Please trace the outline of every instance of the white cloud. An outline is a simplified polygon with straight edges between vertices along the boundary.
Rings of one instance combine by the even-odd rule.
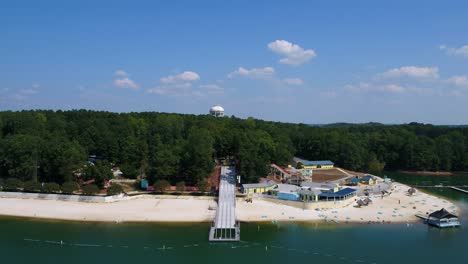
[[[155,87],[147,90],[148,93],[161,95],[182,96],[198,96],[198,91],[192,89],[192,83],[199,80],[200,76],[196,72],[190,71],[185,71],[181,73],[176,75],[171,75],[164,77],[160,78],[161,85]]]
[[[439,48],[444,51],[449,55],[464,57],[467,57],[468,59],[468,45],[465,45],[458,48],[448,47],[445,45],[441,45]]]
[[[115,77],[116,76],[118,76],[117,79],[114,79],[114,85],[120,88],[130,89],[135,90],[139,88],[139,85],[133,80],[129,78],[129,74],[123,70],[118,70],[114,72]]]
[[[346,85],[344,88],[346,91],[354,93],[363,93],[376,92],[397,93],[402,93],[406,91],[406,89],[398,84],[394,84],[378,85],[367,83],[360,83],[357,85]]]
[[[128,75],[128,73],[122,70],[119,70],[115,71],[114,75],[122,77],[127,77]]]
[[[283,80],[283,82],[289,85],[303,85],[303,83],[304,83],[302,79],[298,78],[287,78]]]
[[[184,72],[177,75],[170,75],[166,77],[161,78],[160,80],[162,83],[169,84],[181,82],[190,82],[197,81],[201,78],[200,77],[196,72],[188,71],[184,71]]]
[[[156,87],[154,88],[148,89],[147,92],[153,94],[166,94],[170,91],[167,89],[164,88],[166,87]]]
[[[138,83],[137,85],[134,81],[127,77],[122,78],[116,79],[115,78],[114,83],[117,87],[123,88],[127,88],[132,89],[134,90],[139,88]]]
[[[402,86],[395,84],[387,84],[389,85],[385,85],[382,87],[382,91],[393,93],[401,93],[405,91],[405,90]]]
[[[429,78],[437,78],[439,77],[438,72],[438,68],[436,67],[427,67],[407,66],[403,66],[403,67],[391,69],[385,72],[380,74],[381,77],[390,78],[406,77],[422,79]]]
[[[204,89],[208,91],[208,93],[223,93],[225,89],[216,84],[206,84],[204,85],[200,85],[200,88]]]
[[[283,64],[294,65],[299,65],[304,63],[313,59],[316,55],[315,51],[311,49],[305,50],[298,45],[285,40],[277,40],[268,44],[267,46],[271,51],[285,57],[278,61]]]
[[[466,76],[462,75],[459,75],[451,77],[446,81],[450,84],[457,86],[457,87],[468,88],[468,78]]]
[[[228,78],[233,78],[237,76],[242,76],[254,78],[264,78],[271,77],[275,72],[273,68],[271,67],[257,68],[253,68],[249,70],[242,67],[239,67],[238,69],[228,74]]]

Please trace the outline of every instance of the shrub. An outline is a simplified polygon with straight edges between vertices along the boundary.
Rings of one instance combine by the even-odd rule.
[[[68,194],[72,194],[76,191],[78,190],[78,184],[75,182],[73,182],[69,181],[71,182],[66,182],[62,184],[61,188],[63,193]]]
[[[121,185],[117,184],[113,184],[108,188],[107,189],[107,195],[117,195],[123,193],[123,189]]]
[[[85,195],[93,195],[99,192],[99,189],[97,185],[93,184],[89,184],[87,185],[82,187],[82,190]]]
[[[160,180],[156,181],[154,185],[153,185],[156,191],[160,192],[164,192],[166,189],[166,188],[170,186],[169,182],[166,180]]]
[[[9,178],[5,180],[4,185],[4,190],[11,191],[17,191],[23,187],[23,182],[16,178]]]
[[[26,192],[40,192],[42,187],[42,185],[40,183],[32,181],[28,181],[24,183],[23,191],[24,190]]]
[[[197,186],[199,190],[199,192],[206,192],[209,186],[209,183],[208,182],[204,180],[200,180],[197,184]]]
[[[59,193],[60,191],[60,187],[57,183],[51,182],[49,183],[45,183],[42,188],[42,192],[47,193]]]
[[[178,192],[182,192],[185,191],[185,182],[183,181],[179,182],[178,181],[176,185],[176,189]]]

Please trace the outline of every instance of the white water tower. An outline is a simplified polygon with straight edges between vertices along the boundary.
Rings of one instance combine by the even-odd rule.
[[[219,105],[215,105],[211,107],[209,111],[209,114],[216,117],[224,117],[224,108]]]

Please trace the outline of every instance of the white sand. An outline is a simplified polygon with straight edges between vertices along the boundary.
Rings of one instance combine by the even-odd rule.
[[[418,220],[415,214],[425,214],[444,208],[453,213],[459,213],[458,207],[450,201],[418,191],[412,196],[407,195],[408,186],[398,183],[394,183],[394,190],[391,195],[383,198],[373,198],[373,203],[367,206],[363,206],[360,208],[354,207],[355,204],[342,208],[322,210],[318,211],[314,210],[305,210],[284,205],[278,205],[267,201],[255,200],[251,203],[247,203],[243,201],[237,203],[237,218],[242,221],[271,221],[275,220],[282,221],[299,221],[334,220],[340,223],[347,222],[398,222],[413,222]]]
[[[95,203],[68,201],[30,199],[0,198],[0,215],[43,218],[54,219],[84,221],[137,222],[141,221],[156,222],[203,222],[210,221],[214,217],[215,211],[209,210],[209,206],[216,207],[216,202],[212,199],[193,197],[186,197],[162,196],[156,197],[146,196],[142,198],[132,199],[109,203]]]
[[[66,201],[31,199],[0,198],[0,215],[83,221],[137,222],[203,222],[212,221],[216,212],[208,207],[216,207],[216,202],[211,198],[206,197],[170,196],[143,196],[138,198],[109,203],[93,203]],[[410,187],[396,183],[394,192],[388,197],[374,199],[372,204],[357,209],[351,205],[344,208],[323,210],[319,211],[313,210],[306,210],[256,199],[251,203],[247,203],[242,199],[238,199],[236,211],[237,219],[244,222],[261,221],[314,221],[335,220],[341,223],[346,222],[366,222],[373,221],[398,222],[417,221],[415,214],[423,214],[444,208],[458,214],[459,210],[452,202],[430,195],[418,191],[414,196],[408,196],[406,192]]]

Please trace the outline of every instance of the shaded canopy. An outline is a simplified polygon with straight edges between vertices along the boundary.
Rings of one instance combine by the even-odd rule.
[[[449,212],[443,208],[430,214],[429,217],[432,217],[440,219],[451,218],[455,218],[459,217]]]

